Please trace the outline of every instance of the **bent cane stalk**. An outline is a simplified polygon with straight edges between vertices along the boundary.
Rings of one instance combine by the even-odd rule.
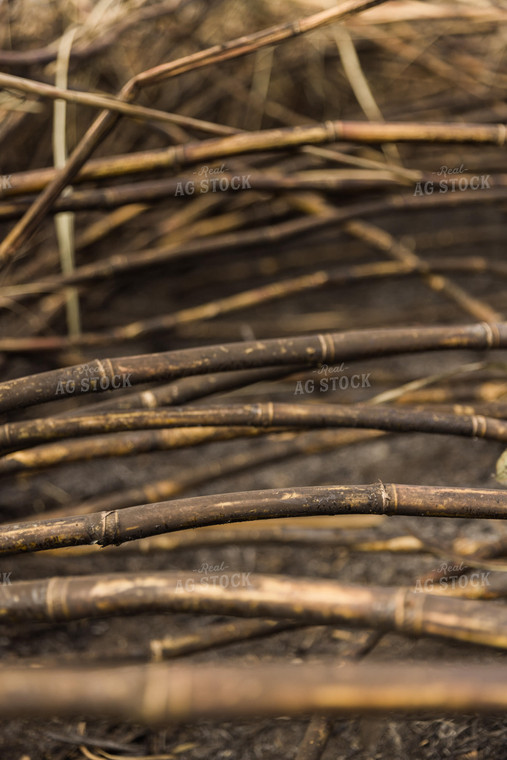
[[[236,426],[266,429],[287,428],[322,428],[341,427],[375,429],[393,432],[421,432],[433,434],[447,434],[507,442],[507,421],[477,414],[454,413],[363,404],[290,404],[269,402],[244,405],[231,404],[212,407],[174,407],[166,409],[102,413],[90,416],[41,418],[24,422],[6,424],[0,427],[0,450],[33,445],[46,441],[105,433],[177,427],[232,427]],[[25,451],[17,451],[0,458],[0,474],[11,472],[16,462],[22,467]]]
[[[205,584],[193,573],[123,573],[21,581],[0,587],[0,622],[56,622],[121,615],[185,612],[294,620],[317,624],[344,624],[417,636],[436,636],[466,642],[507,649],[507,610],[487,602],[424,593],[401,587],[362,586],[326,580],[264,575],[242,572],[206,576]]]
[[[101,546],[115,545],[149,536],[208,525],[283,517],[349,514],[366,514],[507,519],[507,492],[489,489],[455,488],[385,484],[379,483],[369,485],[313,487],[242,492],[183,499],[43,521],[35,521],[3,525],[0,537],[0,554],[12,554],[81,545],[97,544]]]
[[[77,365],[0,383],[0,413],[49,401],[92,392],[93,388],[89,378],[96,378],[95,391],[117,388],[123,377],[128,376],[129,386],[157,380],[167,381],[193,375],[201,375],[216,372],[264,367],[316,366],[320,363],[446,349],[487,349],[507,347],[507,322],[453,326],[373,329],[299,337],[250,341],[153,354],[91,361],[84,365]]]

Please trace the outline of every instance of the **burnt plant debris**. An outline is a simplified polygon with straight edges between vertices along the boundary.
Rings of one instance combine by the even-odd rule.
[[[506,736],[505,661],[507,632],[505,444],[507,440],[506,210],[507,206],[506,7],[497,2],[373,0],[255,2],[240,0],[123,0],[95,3],[22,1],[0,5],[0,476],[3,488],[0,539],[0,756],[9,760],[67,760],[130,757],[202,760],[397,758],[503,760]]]

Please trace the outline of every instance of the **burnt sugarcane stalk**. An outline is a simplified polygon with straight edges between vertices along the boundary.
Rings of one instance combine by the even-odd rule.
[[[119,547],[113,546],[85,545],[49,550],[42,556],[53,557],[77,557],[104,552],[137,553],[143,555],[189,548],[195,549],[217,545],[235,544],[262,543],[265,535],[268,544],[273,539],[283,541],[294,533],[298,542],[313,546],[331,541],[331,532],[336,537],[334,543],[338,546],[345,545],[344,534],[350,531],[354,532],[380,526],[386,516],[360,514],[335,516],[275,518],[266,522],[238,523],[229,526],[215,525],[180,531],[176,533],[159,535],[123,544]],[[424,544],[411,536],[402,536],[399,540],[391,539],[384,541],[357,544],[352,547],[346,546],[353,551],[372,551],[421,552],[425,550]],[[475,566],[493,569],[504,569],[504,565],[490,567],[491,563],[479,562]],[[56,511],[48,513],[48,519],[58,515]],[[60,510],[64,517],[71,510]],[[248,541],[252,529],[252,542]],[[428,550],[431,555],[434,550]],[[84,510],[77,514],[84,514]]]
[[[398,184],[407,184],[385,171],[367,171],[345,172],[336,169],[332,173],[322,172],[322,176],[305,176],[305,172],[279,177],[266,173],[255,171],[244,175],[244,180],[240,175],[221,171],[220,176],[210,181],[195,184],[195,175],[191,174],[160,180],[149,180],[89,190],[74,191],[71,196],[65,197],[56,202],[50,211],[52,215],[65,211],[78,211],[94,209],[104,210],[136,203],[152,203],[170,197],[177,197],[182,188],[191,188],[196,195],[204,194],[215,189],[236,191],[243,190],[283,192],[305,190],[320,190],[326,192],[340,192],[365,191],[391,189]],[[12,198],[10,202],[0,203],[0,219],[4,221],[13,218],[19,218],[30,207],[30,200],[23,198]]]
[[[187,376],[234,370],[279,366],[287,367],[316,366],[324,362],[329,363],[354,359],[442,349],[487,349],[507,347],[507,322],[453,326],[373,329],[301,337],[242,342],[161,353],[100,360],[8,381],[0,384],[0,413],[70,396],[125,387],[158,380],[167,381]]]
[[[0,450],[8,450],[54,440],[106,433],[177,427],[248,427],[265,429],[286,428],[318,428],[341,427],[375,429],[393,432],[420,432],[436,434],[448,434],[507,442],[507,421],[475,414],[452,414],[438,411],[357,404],[340,405],[332,404],[290,404],[269,402],[244,405],[227,405],[211,407],[174,407],[167,409],[104,413],[90,416],[42,418],[25,422],[9,423],[0,427]],[[23,468],[24,451],[17,451],[0,459],[0,474],[13,472]]]
[[[372,485],[314,487],[264,490],[195,497],[56,519],[3,525],[0,537],[0,554],[12,554],[81,545],[117,545],[144,537],[208,525],[285,517],[349,514],[367,514],[502,519],[507,518],[507,492],[502,490],[384,484],[380,482]]]
[[[306,715],[314,713],[344,715],[367,713],[390,714],[394,711],[404,714],[450,715],[476,713],[505,713],[507,709],[507,666],[498,663],[490,664],[467,663],[466,667],[439,662],[420,665],[402,663],[369,665],[359,664],[337,666],[335,660],[299,665],[273,663],[249,666],[243,663],[220,665],[200,664],[190,665],[156,664],[96,669],[4,667],[0,684],[0,709],[5,719],[67,717],[85,716],[91,718],[129,721],[156,726],[176,722],[223,718],[249,718],[253,716]]]
[[[17,582],[0,586],[0,622],[11,623],[57,622],[122,615],[180,612],[291,620],[320,625],[338,624],[400,633],[413,636],[435,636],[494,647],[507,649],[507,610],[487,602],[457,598],[446,594],[430,594],[404,587],[364,586],[340,583],[328,580],[261,575],[246,572],[205,574],[155,572],[151,573],[122,573],[86,576],[71,576]]]
[[[460,144],[464,143],[501,145],[505,143],[507,130],[504,124],[464,124],[457,122],[435,123],[420,123],[344,121],[336,120],[314,125],[245,132],[226,136],[194,141],[162,149],[127,154],[89,161],[86,166],[77,176],[76,181],[80,182],[153,171],[176,169],[193,164],[233,156],[312,145],[346,142],[369,144],[403,142]],[[5,197],[40,190],[57,176],[54,168],[22,172],[12,175],[12,187],[6,192]],[[295,185],[287,181],[287,187],[283,187],[283,179],[258,178],[259,189],[278,187],[289,189]],[[151,196],[155,196],[162,180],[158,184],[150,184]],[[116,105],[132,111],[132,106],[124,106],[118,99]],[[172,189],[171,179],[163,181]],[[167,117],[176,120],[177,116],[172,114]]]

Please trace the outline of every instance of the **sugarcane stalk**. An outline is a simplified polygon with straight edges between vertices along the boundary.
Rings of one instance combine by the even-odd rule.
[[[204,184],[195,181],[195,173],[167,179],[151,180],[121,184],[123,185],[73,191],[72,195],[60,198],[53,206],[49,213],[53,214],[64,211],[78,211],[94,209],[109,209],[136,203],[151,203],[171,197],[177,197],[179,188],[193,185],[196,196],[203,195],[213,189],[213,183],[208,182]],[[325,170],[320,172],[304,172],[278,177],[269,172],[248,171],[245,190],[283,192],[313,189],[328,192],[345,191],[349,192],[358,191],[390,189],[398,184],[406,184],[386,171],[355,171]],[[0,219],[5,220],[20,217],[29,208],[30,200],[25,198],[19,200],[14,197],[11,201],[0,204]],[[238,175],[223,170],[215,182],[215,187],[220,187],[220,179],[234,191]],[[499,186],[504,178],[495,175],[495,186]],[[421,175],[423,182],[425,177]]]
[[[323,486],[242,492],[195,497],[68,517],[3,525],[0,537],[0,554],[12,554],[81,545],[115,545],[145,537],[207,525],[284,517],[345,514],[394,515],[496,519],[505,519],[507,515],[507,491],[490,489],[420,486],[379,483],[369,485]]]
[[[45,668],[3,667],[0,685],[0,708],[5,719],[87,716],[91,718],[120,720],[159,726],[174,722],[258,716],[297,716],[315,713],[348,716],[358,714],[450,715],[476,713],[505,713],[507,706],[506,682],[507,668],[500,663],[490,664],[467,662],[466,667],[434,662],[418,665],[402,663],[388,664],[336,666],[334,660],[295,665],[274,663],[247,666],[243,663],[179,665],[156,664],[108,668]]]
[[[112,412],[87,416],[41,418],[24,422],[7,423],[0,427],[0,450],[4,451],[37,444],[42,442],[105,433],[177,427],[226,427],[281,428],[292,429],[341,427],[375,429],[393,432],[419,432],[462,436],[507,442],[507,421],[477,414],[451,413],[427,410],[364,404],[294,404],[266,402],[242,405],[232,404],[210,407],[201,406],[151,410]],[[0,474],[9,474],[23,468],[24,457],[32,457],[31,452],[15,451],[0,458]]]
[[[91,361],[86,365],[77,365],[0,383],[0,413],[70,396],[113,389],[124,386],[126,376],[130,386],[157,380],[172,380],[187,376],[234,370],[279,366],[284,367],[316,366],[322,363],[422,351],[460,349],[490,349],[507,347],[507,323],[481,323],[463,326],[449,326],[373,329],[291,338],[270,339],[263,341],[250,341],[154,354]]]
[[[150,573],[115,573],[99,575],[54,577],[40,580],[20,581],[0,586],[0,622],[12,624],[43,622],[57,622],[122,615],[180,612],[289,620],[322,625],[337,624],[386,631],[393,631],[412,636],[435,636],[507,650],[507,610],[487,602],[458,598],[445,593],[425,593],[405,587],[386,587],[339,583],[335,581],[238,572],[234,573],[219,571],[202,576],[189,573],[156,572]]]

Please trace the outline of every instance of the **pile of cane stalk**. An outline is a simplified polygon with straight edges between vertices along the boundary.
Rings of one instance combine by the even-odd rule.
[[[299,742],[284,758],[327,760],[336,717],[506,714],[507,624],[505,456],[495,464],[507,440],[505,211],[507,207],[507,77],[503,47],[507,10],[494,2],[365,0],[247,5],[243,2],[184,0],[103,4],[68,15],[61,6],[30,22],[29,0],[8,19],[11,36],[0,36],[1,143],[0,239],[0,474],[3,496],[0,536],[0,636],[9,641],[0,677],[0,714],[4,720],[104,720],[146,725],[150,731],[197,722],[285,717],[308,720]],[[436,646],[440,654],[423,659],[376,657],[395,638]],[[481,478],[451,457],[442,478],[440,437],[481,460]],[[67,757],[105,758],[114,746],[83,731]],[[90,631],[103,618],[119,629],[126,618],[126,642],[95,648]],[[80,647],[53,651],[39,631],[80,631]],[[148,740],[129,746],[138,756],[175,758],[175,747],[153,755]],[[406,456],[406,476],[392,483],[393,470],[393,457]],[[188,745],[188,760],[205,757]],[[39,141],[31,156],[24,144]]]

